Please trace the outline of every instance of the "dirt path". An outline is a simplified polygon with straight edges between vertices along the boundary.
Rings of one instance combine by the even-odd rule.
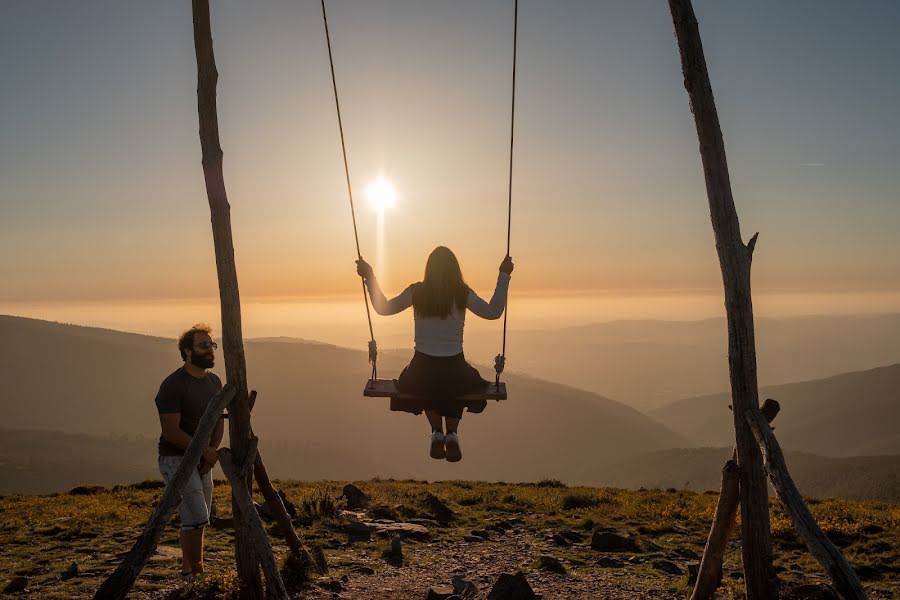
[[[365,552],[342,553],[340,558],[332,561],[332,568],[347,573],[343,578],[334,577],[294,596],[303,599],[338,598],[345,600],[387,600],[424,599],[431,586],[450,585],[454,576],[461,576],[473,583],[485,597],[501,574],[524,570],[528,581],[535,593],[546,599],[602,598],[612,600],[632,600],[644,598],[671,599],[684,597],[684,592],[675,593],[672,588],[679,585],[684,576],[642,571],[648,556],[606,555],[595,551],[585,544],[559,548],[551,539],[553,531],[537,529],[524,525],[517,525],[507,531],[490,531],[490,536],[483,541],[404,542],[404,562],[402,566],[392,566],[383,559]],[[539,569],[540,556],[553,556],[560,560],[568,573],[562,574]],[[616,556],[626,564],[622,567],[604,568],[600,563],[603,556]]]

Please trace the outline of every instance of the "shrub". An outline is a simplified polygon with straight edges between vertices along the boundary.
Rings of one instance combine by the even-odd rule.
[[[556,479],[543,479],[535,483],[536,487],[543,488],[567,488],[568,486],[564,483]]]
[[[95,495],[102,492],[107,491],[105,487],[97,485],[84,485],[73,488],[69,491],[69,495],[77,496],[82,495],[86,496],[89,495]]]
[[[564,510],[571,510],[596,507],[600,503],[599,499],[595,496],[588,494],[580,493],[566,494],[562,500],[562,506]]]
[[[303,498],[300,503],[299,510],[300,515],[312,521],[324,519],[333,519],[338,518],[343,507],[343,502],[333,496],[330,489],[326,487],[317,487],[310,495]]]

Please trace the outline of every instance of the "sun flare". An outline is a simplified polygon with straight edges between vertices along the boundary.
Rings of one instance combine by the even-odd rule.
[[[396,196],[395,190],[392,184],[384,176],[379,176],[376,180],[369,184],[367,191],[368,199],[370,204],[374,210],[381,214],[395,204]]]

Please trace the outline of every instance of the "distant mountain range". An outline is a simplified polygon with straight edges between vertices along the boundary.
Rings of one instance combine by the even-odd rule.
[[[427,458],[428,427],[424,417],[389,412],[387,400],[364,398],[361,393],[369,371],[365,353],[320,343],[282,338],[245,342],[251,387],[260,391],[252,421],[266,462],[273,477],[304,479],[365,479],[376,477],[526,481],[553,478],[574,484],[662,487],[718,488],[721,466],[734,440],[728,393],[677,400],[646,415],[623,404],[591,392],[514,373],[506,377],[511,399],[490,404],[482,415],[465,415],[461,429],[464,460],[456,465]],[[181,364],[174,340],[0,315],[0,373],[6,389],[0,401],[0,493],[60,491],[79,483],[128,483],[156,475],[155,448],[159,427],[153,399],[161,380]],[[774,427],[803,493],[897,501],[900,478],[898,433],[900,364],[813,381],[761,388],[761,398],[774,397],[783,405]],[[410,356],[408,351],[386,351],[379,360],[380,374],[396,375]],[[214,371],[222,374],[221,359]],[[480,367],[489,377],[492,368]]]
[[[390,412],[387,400],[361,397],[369,372],[365,353],[321,344],[266,342],[245,343],[251,387],[260,391],[252,421],[274,476],[347,478],[346,465],[356,465],[360,477],[391,476],[401,472],[408,477],[439,479],[451,478],[524,481],[550,477],[588,483],[595,480],[597,465],[654,450],[686,445],[686,441],[649,417],[629,407],[596,394],[537,379],[513,374],[506,378],[511,398],[499,404],[491,403],[482,415],[465,415],[460,429],[464,460],[454,465],[427,457],[427,437],[430,430],[424,417]],[[0,380],[5,381],[5,392],[0,399],[4,428],[19,430],[55,430],[70,433],[141,435],[153,439],[160,429],[153,400],[160,382],[181,363],[174,340],[6,316],[0,318]],[[398,373],[408,357],[388,353],[379,362],[381,373]],[[293,443],[292,449],[273,457],[280,442]],[[318,451],[304,451],[296,446],[297,441]],[[224,373],[221,363],[213,370]],[[486,376],[493,370],[481,368]],[[274,469],[276,461],[284,470]]]
[[[647,412],[682,398],[716,393],[729,388],[727,354],[727,329],[724,317],[694,321],[631,320],[596,324],[553,330],[509,330],[507,370],[528,373],[598,393]],[[872,316],[821,316],[755,319],[759,384],[764,386],[822,378],[841,373],[900,363],[900,314]],[[498,336],[497,332],[483,333],[476,321],[466,335],[466,355],[491,357],[497,352]],[[398,335],[379,339],[380,348],[410,347],[410,340]]]
[[[867,455],[900,454],[900,363],[864,371],[842,374],[818,380],[762,387],[760,391],[760,399],[773,398],[781,403],[781,411],[773,424],[780,444],[788,450],[838,457]],[[723,446],[733,443],[733,417],[728,407],[731,403],[730,394],[722,393],[679,400],[650,412],[651,416],[699,446]]]

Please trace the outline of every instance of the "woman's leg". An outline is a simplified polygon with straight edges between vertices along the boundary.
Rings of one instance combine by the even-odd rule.
[[[425,413],[433,431],[438,431],[443,432],[443,427],[442,418],[440,414],[436,411],[432,410],[426,410]],[[448,420],[448,429],[449,427],[449,418]]]
[[[459,421],[460,423],[461,418],[445,417],[446,423],[446,429],[447,433],[456,433],[458,429]]]
[[[457,432],[459,423],[461,419],[461,415],[458,417],[445,416],[447,429],[447,435],[445,439],[445,457],[450,462],[457,462],[462,459],[462,455]]]
[[[429,410],[425,412],[432,429],[432,433],[430,439],[430,456],[435,459],[443,459],[446,457],[445,444],[445,437],[443,432],[442,419],[441,415],[437,411]]]

